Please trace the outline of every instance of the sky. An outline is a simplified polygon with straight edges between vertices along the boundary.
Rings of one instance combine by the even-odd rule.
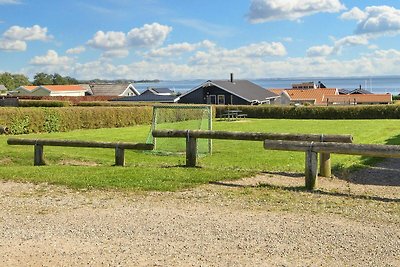
[[[229,73],[234,73],[235,77],[247,79],[302,77],[335,77],[399,75],[400,57],[400,0],[233,0],[71,0],[65,1],[43,0],[0,0],[0,72],[22,73],[31,78],[38,72],[55,73],[80,79],[152,79],[173,80],[229,78]]]

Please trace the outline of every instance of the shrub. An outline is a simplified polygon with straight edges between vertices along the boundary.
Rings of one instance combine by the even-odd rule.
[[[293,106],[283,106],[261,105],[259,106],[216,106],[216,116],[218,117],[229,109],[238,109],[247,114],[248,118],[265,118],[288,119],[400,119],[400,105],[370,105],[348,106],[327,106],[323,107],[317,106],[303,106],[299,107]]]
[[[120,127],[124,127],[142,124],[150,124],[152,117],[152,111],[151,107],[77,107],[55,108],[33,108],[1,108],[0,125],[7,126],[12,134],[23,134],[35,132],[46,132],[69,131],[77,129],[109,128]]]
[[[68,101],[59,101],[41,100],[20,100],[19,103],[19,107],[66,107],[71,105],[72,104]]]

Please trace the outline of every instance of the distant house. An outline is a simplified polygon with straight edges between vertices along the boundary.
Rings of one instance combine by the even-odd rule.
[[[167,88],[149,88],[137,96],[130,96],[114,99],[110,101],[125,101],[144,102],[148,102],[169,103],[175,103],[178,99],[178,97],[175,92]]]
[[[132,84],[112,84],[109,83],[105,84],[90,84],[90,90],[89,94],[95,96],[135,96],[140,95],[140,94]]]
[[[340,95],[328,96],[326,97],[326,101],[327,105],[349,105],[370,104],[389,104],[391,103],[393,99],[391,94],[351,94],[347,95]]]
[[[392,94],[363,94],[355,92],[354,94],[340,94],[340,90],[335,88],[319,88],[315,89],[268,89],[277,94],[281,97],[275,102],[276,104],[289,105],[299,104],[302,105],[316,105],[320,106],[335,105],[346,105],[369,104],[390,104],[392,101]]]
[[[180,96],[178,101],[179,103],[202,104],[235,105],[269,104],[274,102],[278,95],[263,88],[247,80],[234,80],[231,73],[231,80],[209,80]]]
[[[338,89],[334,88],[318,88],[314,89],[268,89],[277,94],[281,97],[276,102],[276,104],[288,105],[292,104],[298,104],[305,105],[303,104],[320,105],[326,105],[326,96],[338,95]]]
[[[40,86],[21,86],[9,93],[14,96],[84,96],[86,90],[78,85],[42,85]]]

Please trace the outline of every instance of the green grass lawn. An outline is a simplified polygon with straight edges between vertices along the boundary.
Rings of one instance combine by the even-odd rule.
[[[7,180],[38,182],[47,182],[53,184],[61,184],[76,188],[111,188],[131,190],[179,190],[214,181],[239,178],[253,175],[265,171],[279,171],[304,172],[304,153],[295,152],[269,151],[264,150],[262,142],[218,140],[213,140],[213,154],[199,159],[199,168],[184,168],[185,155],[164,156],[141,152],[131,151],[126,151],[126,167],[114,167],[114,149],[44,147],[45,158],[49,165],[38,167],[33,166],[33,146],[8,146],[5,141],[11,136],[0,136],[0,179]],[[400,144],[400,123],[396,120],[267,120],[248,119],[234,122],[214,121],[214,130],[290,133],[343,134],[352,134],[356,143]],[[134,126],[136,127],[110,129],[82,130],[64,133],[34,134],[16,136],[23,138],[41,138],[107,141],[146,142],[150,126]],[[369,158],[343,155],[332,155],[332,162],[334,169],[346,169],[363,166],[375,162]],[[165,138],[159,142],[166,142]]]

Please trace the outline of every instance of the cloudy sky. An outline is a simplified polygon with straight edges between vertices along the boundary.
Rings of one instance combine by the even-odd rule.
[[[0,0],[0,72],[23,73],[31,77],[38,72],[58,73],[81,79],[103,78],[108,79],[126,78],[131,79],[166,79],[171,80],[194,79],[211,79],[227,77],[232,72],[239,78],[311,77],[324,76],[355,76],[398,75],[400,63],[400,0],[392,0],[233,0],[71,0],[65,1],[43,0]]]

